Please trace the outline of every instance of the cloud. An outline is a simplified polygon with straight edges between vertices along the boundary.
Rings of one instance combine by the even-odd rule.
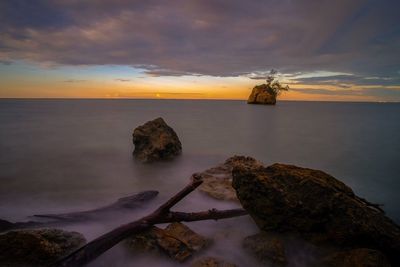
[[[330,95],[333,96],[354,95],[363,95],[363,92],[360,90],[336,90],[322,89],[304,88],[296,89],[298,88],[290,90],[307,94]]]
[[[118,78],[113,80],[121,82],[128,82],[132,80],[130,79],[126,79]]]
[[[146,70],[144,73],[148,75],[156,77],[165,76],[201,76],[201,74],[192,73],[183,71],[170,70],[166,69],[149,69],[151,70]]]
[[[332,96],[365,96],[384,97],[388,97],[393,100],[400,101],[400,88],[386,88],[378,87],[376,88],[364,88],[356,90],[352,89],[344,90],[340,90],[318,89],[308,88],[294,89],[290,90],[307,94],[329,95]]]
[[[291,78],[289,84],[294,84],[298,83],[303,84],[325,84],[325,85],[329,84],[339,86],[347,86],[351,84],[356,85],[377,85],[381,86],[400,85],[400,76],[396,77],[380,77],[378,76],[372,77],[357,75],[333,75],[335,76],[319,77],[299,77],[301,78],[295,76]]]
[[[4,60],[0,60],[0,64],[5,65],[11,65],[13,62],[12,61]]]
[[[312,0],[293,1],[287,0],[251,1],[229,0],[204,1],[196,0],[159,1],[91,0],[29,1],[15,0],[0,2],[0,59],[24,60],[42,63],[47,62],[64,65],[118,65],[141,66],[148,75],[157,76],[207,75],[216,76],[236,76],[267,71],[274,67],[285,73],[308,72],[319,70],[328,70],[334,72],[349,72],[363,77],[372,76],[399,77],[400,62],[400,21],[397,13],[400,8],[400,2],[396,0],[373,1],[361,0],[316,1]],[[255,79],[263,76],[248,77]]]

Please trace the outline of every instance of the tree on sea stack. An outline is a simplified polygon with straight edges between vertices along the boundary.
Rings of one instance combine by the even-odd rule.
[[[265,84],[258,85],[254,87],[248,99],[247,104],[258,104],[275,105],[277,96],[281,94],[283,90],[284,91],[289,91],[289,85],[283,86],[276,78],[277,70],[272,69],[269,74],[266,80]]]

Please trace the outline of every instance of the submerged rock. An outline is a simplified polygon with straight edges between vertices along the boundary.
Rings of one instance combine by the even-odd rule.
[[[218,258],[212,257],[203,257],[205,258],[201,258],[195,261],[191,264],[191,267],[237,267],[237,265],[230,263]]]
[[[321,267],[319,266],[328,267],[338,267],[336,266],[345,267],[392,267],[385,255],[380,252],[376,250],[369,249],[363,248],[354,249],[347,251],[343,251],[334,253],[326,257],[314,267]]]
[[[137,251],[148,252],[154,252],[167,255],[171,258],[180,262],[184,261],[190,257],[196,252],[204,248],[210,244],[210,240],[203,237],[193,231],[188,227],[181,223],[172,223],[163,229],[154,226],[149,230],[144,233],[138,234],[126,240],[126,244],[131,248]]]
[[[284,243],[281,239],[267,234],[267,233],[262,232],[255,235],[249,236],[244,239],[243,244],[244,248],[256,256],[261,262],[268,263],[272,263],[276,266],[283,266],[287,264]]]
[[[356,196],[348,186],[331,176],[321,171],[282,164],[275,164],[266,168],[262,167],[236,166],[233,170],[233,186],[243,207],[247,210],[261,230],[299,233],[302,237],[315,243],[329,243],[340,247],[359,248],[372,248],[380,250],[388,256],[392,262],[400,264],[400,228],[379,209],[374,205]]]
[[[256,86],[252,89],[252,91],[247,102],[249,104],[258,104],[275,105],[276,103],[276,95],[269,91],[268,89],[269,89],[268,85],[264,84]]]
[[[75,232],[70,232],[57,229],[37,229],[33,230],[14,230],[0,235],[0,266],[6,267],[9,266],[11,267],[22,266],[26,267],[31,266],[46,266],[60,258],[67,255],[71,252],[85,244],[86,241],[82,234]]]
[[[143,162],[151,162],[159,160],[170,159],[180,154],[182,150],[182,146],[180,141],[177,135],[173,129],[165,123],[165,122],[161,117],[156,119],[148,122],[143,125],[136,128],[133,133],[133,143],[135,147],[133,154],[136,158]]]
[[[216,199],[221,200],[231,200],[238,201],[236,194],[236,192],[232,186],[232,170],[234,166],[242,165],[257,166],[262,166],[262,164],[253,158],[249,157],[239,156],[233,156],[225,161],[225,163],[221,164],[197,174],[202,177],[203,183],[199,187],[200,191]]]

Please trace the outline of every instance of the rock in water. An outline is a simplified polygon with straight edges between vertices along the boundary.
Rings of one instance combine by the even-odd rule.
[[[262,164],[253,158],[249,157],[239,156],[233,156],[225,161],[225,163],[221,164],[197,174],[197,175],[202,177],[203,182],[199,188],[200,191],[216,199],[221,200],[231,200],[238,201],[235,190],[232,186],[232,171],[233,167],[237,165],[262,166]]]
[[[328,243],[343,247],[352,247],[377,249],[387,255],[392,262],[400,264],[400,228],[379,209],[374,205],[356,196],[350,188],[335,178],[321,171],[282,164],[275,164],[266,168],[260,167],[236,166],[233,170],[233,186],[243,207],[247,210],[261,230],[299,233],[305,238],[315,243]]]
[[[284,244],[282,240],[276,237],[274,237],[262,232],[258,234],[246,237],[243,242],[244,248],[256,256],[261,262],[267,263],[272,263],[277,266],[285,266],[287,263]]]
[[[127,246],[137,251],[150,252],[154,252],[167,255],[171,258],[180,262],[184,261],[193,255],[193,253],[202,249],[209,245],[210,241],[191,230],[190,228],[181,223],[173,223],[162,229],[153,226],[150,230],[144,233],[138,234],[126,240]]]
[[[133,133],[133,143],[135,147],[133,154],[136,158],[143,162],[150,162],[159,160],[170,159],[180,154],[182,150],[182,146],[180,141],[177,135],[173,129],[167,125],[161,117],[156,119],[148,122],[143,125],[136,128]]]
[[[41,266],[47,266],[53,262],[70,253],[86,243],[85,238],[80,233],[74,232],[69,232],[57,229],[37,229],[33,230],[17,230],[8,232],[0,235],[0,266],[4,267],[8,266],[12,267],[21,266],[27,267],[32,266],[36,267]]]
[[[248,99],[247,103],[250,104],[258,104],[275,105],[276,103],[276,95],[275,95],[268,91],[268,86],[264,84],[263,85],[259,85],[254,87]]]
[[[230,263],[218,258],[210,257],[203,257],[205,258],[201,258],[195,261],[191,264],[191,267],[237,267],[237,265]]]

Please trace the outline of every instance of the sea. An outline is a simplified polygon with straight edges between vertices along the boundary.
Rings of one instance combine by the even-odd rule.
[[[33,214],[54,213],[87,210],[107,205],[122,197],[145,190],[156,190],[160,192],[158,197],[141,208],[93,222],[66,225],[63,229],[81,232],[89,241],[120,225],[134,220],[149,213],[188,183],[192,174],[220,164],[233,155],[251,156],[263,162],[267,166],[276,162],[323,170],[350,186],[356,194],[374,203],[382,204],[387,215],[400,224],[400,103],[311,102],[279,101],[276,106],[250,105],[243,101],[203,100],[154,100],[110,99],[106,100],[72,99],[1,99],[0,104],[0,218],[14,222],[33,220]],[[223,220],[186,223],[196,232],[214,240],[210,248],[195,255],[194,259],[205,256],[215,256],[241,266],[263,266],[242,248],[242,238],[257,233],[257,228],[251,218],[247,216]],[[133,159],[132,131],[138,126],[161,116],[177,133],[182,143],[183,154],[171,161],[144,164]],[[129,251],[124,244],[119,244],[94,261],[90,266],[167,266],[190,266],[191,261],[181,264],[163,257]],[[199,211],[214,208],[222,209],[235,208],[240,204],[214,200],[195,190],[173,209],[179,211]],[[306,266],[312,255],[300,247],[292,247],[288,253],[290,266]]]

